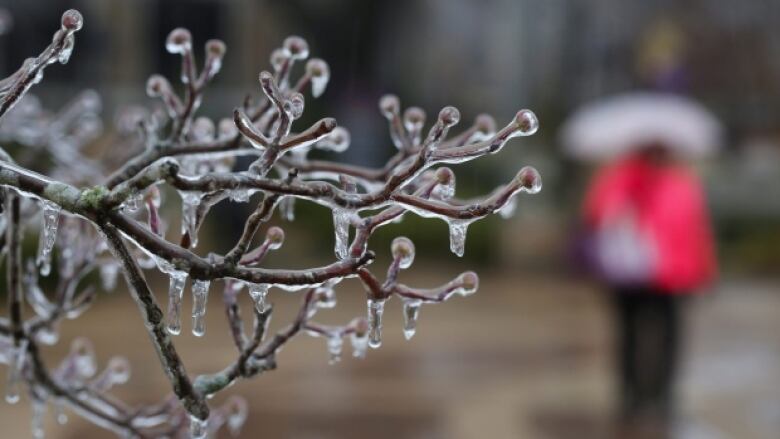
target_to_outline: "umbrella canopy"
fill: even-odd
[[[721,125],[711,112],[695,101],[678,95],[658,93],[629,93],[599,100],[584,106],[575,112],[563,126],[560,132],[565,151],[575,158],[595,160],[604,159],[624,154],[638,147],[653,143],[661,143],[675,153],[690,158],[698,158],[714,153],[719,149],[721,140]]]

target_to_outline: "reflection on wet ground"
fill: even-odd
[[[362,361],[346,357],[338,365],[328,366],[324,340],[304,337],[289,345],[279,356],[279,369],[251,382],[243,382],[228,391],[246,396],[251,406],[250,420],[241,438],[337,438],[520,438],[581,439],[614,437],[611,368],[611,328],[606,299],[593,288],[575,281],[536,276],[483,273],[481,291],[470,298],[456,298],[448,304],[422,307],[417,335],[409,342],[403,341],[400,303],[388,303],[384,345]],[[688,310],[687,353],[681,388],[681,417],[673,429],[675,439],[774,439],[780,428],[780,344],[775,336],[780,332],[780,285],[726,281],[715,294],[694,300]],[[117,393],[128,401],[147,402],[161,395],[166,386],[133,304],[123,295],[102,298],[93,310],[77,321],[66,323],[63,339],[68,341],[77,333],[87,333],[94,340],[102,363],[114,354],[127,353],[134,366],[134,379]],[[192,374],[220,369],[230,361],[234,349],[228,341],[220,300],[213,296],[207,318],[207,335],[199,340],[188,334],[179,336],[178,344]],[[356,283],[349,283],[339,294],[340,306],[321,315],[323,323],[342,322],[366,311]],[[27,406],[0,405],[3,437],[29,437]],[[65,429],[48,422],[48,438],[107,437],[105,433],[73,417]],[[271,293],[277,309],[273,327],[279,327],[292,315],[297,296],[281,292]],[[446,272],[417,276],[417,284],[432,285],[448,277]],[[51,363],[61,356],[67,347],[65,343],[50,352]]]

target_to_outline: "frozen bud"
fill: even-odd
[[[212,56],[217,58],[221,58],[225,55],[226,51],[226,46],[224,42],[220,40],[216,39],[211,39],[206,42],[205,47],[207,56]]]
[[[426,116],[425,111],[418,107],[410,107],[404,111],[403,119],[405,128],[410,131],[417,131],[421,130],[425,122]]]
[[[248,416],[248,404],[242,397],[232,396],[225,404],[223,409],[227,420],[227,427],[233,437],[238,436]]]
[[[74,9],[70,9],[63,13],[61,20],[62,29],[66,31],[73,32],[79,31],[83,26],[83,18],[80,12]]]
[[[109,360],[109,362],[107,367],[111,374],[112,380],[114,384],[124,384],[129,380],[130,376],[130,365],[127,359],[123,357],[114,357]]]
[[[261,85],[265,87],[269,86],[274,83],[274,79],[272,74],[270,72],[266,71],[261,71],[259,75],[259,80]]]
[[[351,138],[349,131],[342,127],[337,126],[324,138],[317,143],[317,147],[337,152],[343,152],[350,146]]]
[[[461,284],[460,294],[464,296],[470,295],[476,292],[478,288],[479,284],[479,279],[476,273],[470,271],[464,273],[460,275],[459,279]]]
[[[312,94],[315,98],[320,96],[324,91],[330,77],[330,71],[327,63],[320,59],[315,58],[308,61],[306,65],[306,72],[311,77],[312,89]]]
[[[192,39],[190,32],[186,29],[182,28],[176,28],[169,33],[166,42],[166,50],[172,54],[182,54],[191,49]]]
[[[407,269],[412,265],[415,255],[415,248],[412,241],[405,237],[396,237],[391,244],[391,250],[393,258],[399,261],[399,265],[401,269]]]
[[[144,107],[138,106],[129,106],[118,109],[115,121],[115,125],[119,133],[124,135],[133,133],[138,129],[139,125],[147,116],[148,112]]]
[[[354,319],[351,324],[355,330],[355,334],[359,337],[364,337],[368,334],[369,330],[369,325],[367,319],[363,317],[359,317]]]
[[[535,114],[530,110],[525,109],[518,111],[515,117],[515,122],[520,131],[524,135],[532,135],[537,131],[539,124],[538,120]]]
[[[438,118],[445,126],[449,127],[454,125],[458,123],[460,119],[460,113],[458,109],[452,106],[447,106],[442,109],[439,114]]]
[[[379,103],[379,108],[384,117],[388,119],[392,118],[400,112],[400,101],[398,97],[394,95],[389,94],[381,97]]]
[[[70,354],[75,364],[78,374],[82,377],[89,377],[95,374],[96,368],[94,357],[94,348],[91,342],[85,338],[79,337],[72,342]]]
[[[283,230],[279,227],[274,226],[274,227],[269,228],[266,234],[266,240],[269,244],[269,249],[273,250],[277,250],[281,247],[283,243],[285,238],[285,234]]]
[[[213,122],[210,118],[206,117],[198,117],[193,123],[191,130],[191,134],[196,141],[208,141],[213,139],[215,134],[215,126]]]
[[[101,109],[101,100],[100,96],[97,91],[90,89],[84,91],[78,96],[77,101],[78,103],[84,111],[95,112],[99,112]]]
[[[146,92],[149,97],[159,97],[163,95],[170,87],[168,81],[161,75],[157,74],[153,74],[148,78],[146,86]]]
[[[534,168],[530,166],[526,166],[519,171],[515,178],[516,182],[527,192],[531,194],[537,194],[542,188],[542,180],[538,171]]]
[[[296,36],[290,36],[284,40],[283,45],[283,49],[286,55],[288,55],[291,59],[296,60],[301,60],[306,59],[309,55],[309,49],[308,44],[303,38]]]
[[[274,70],[277,71],[281,69],[285,61],[287,61],[289,58],[283,49],[275,49],[271,54],[270,59],[270,63]]]
[[[288,112],[293,119],[299,119],[303,113],[305,105],[305,101],[304,96],[300,93],[294,93],[285,103],[286,110],[290,110]]]
[[[450,168],[446,167],[442,167],[437,169],[435,173],[435,177],[438,183],[442,185],[449,185],[453,184],[455,177],[454,172]]]
[[[474,125],[477,132],[484,135],[489,135],[495,133],[496,129],[496,125],[495,121],[493,117],[487,114],[479,114],[475,119]]]
[[[221,138],[227,138],[235,136],[238,132],[234,120],[231,118],[222,118],[218,123],[218,133]]]

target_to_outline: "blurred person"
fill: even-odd
[[[668,437],[675,412],[675,381],[683,333],[682,307],[688,297],[700,291],[714,279],[717,269],[710,221],[701,182],[685,161],[712,154],[720,145],[721,125],[706,108],[678,94],[688,87],[683,55],[685,47],[683,36],[673,24],[662,20],[641,40],[637,60],[638,77],[653,91],[628,93],[589,103],[572,116],[562,129],[563,142],[570,154],[582,159],[595,159],[607,162],[595,174],[587,189],[582,209],[582,222],[587,240],[585,256],[589,267],[611,291],[615,316],[616,352],[621,425],[627,438],[649,429],[661,437]]]
[[[588,189],[583,208],[583,218],[586,228],[592,232],[595,264],[599,274],[612,291],[616,318],[616,331],[619,337],[617,353],[622,420],[628,423],[647,420],[663,425],[669,422],[674,410],[674,383],[679,355],[682,327],[680,310],[686,298],[714,279],[716,268],[710,226],[701,185],[694,173],[674,157],[669,148],[661,143],[647,143],[598,171]]]

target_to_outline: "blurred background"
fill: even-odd
[[[242,437],[295,438],[609,438],[615,408],[612,348],[615,338],[607,295],[598,284],[578,274],[568,256],[585,186],[593,168],[562,155],[556,130],[579,105],[600,97],[651,86],[672,53],[687,94],[707,106],[725,126],[725,146],[718,155],[693,164],[705,183],[717,244],[720,275],[708,294],[692,299],[685,310],[684,353],[680,379],[681,413],[675,438],[776,438],[780,424],[780,180],[780,3],[769,0],[658,0],[596,0],[388,1],[332,0],[245,1],[237,0],[28,1],[0,0],[12,18],[11,28],[0,36],[0,70],[5,77],[48,43],[63,11],[74,6],[86,18],[69,65],[48,69],[44,81],[33,90],[47,107],[57,108],[82,90],[93,87],[103,97],[106,135],[94,147],[100,154],[110,150],[110,130],[118,109],[129,104],[150,104],[144,92],[146,78],[154,72],[177,78],[180,60],[164,51],[167,32],[179,26],[191,29],[197,50],[210,38],[222,38],[229,46],[222,71],[206,92],[201,114],[217,119],[227,116],[248,92],[258,96],[257,72],[269,68],[268,55],[290,34],[306,38],[312,54],[329,62],[332,77],[324,97],[309,101],[299,127],[329,115],[352,132],[352,147],[333,159],[379,167],[394,151],[376,101],[385,93],[396,93],[404,106],[419,105],[432,117],[446,104],[460,108],[464,125],[480,112],[491,113],[501,127],[521,108],[533,109],[542,124],[536,136],[513,140],[500,154],[456,167],[459,197],[477,196],[512,178],[520,167],[531,164],[541,172],[545,189],[535,196],[519,195],[517,213],[508,221],[496,216],[471,225],[463,259],[449,253],[446,223],[407,216],[403,223],[380,229],[370,244],[380,255],[377,267],[387,266],[390,240],[399,235],[409,236],[418,246],[415,267],[402,275],[404,283],[426,287],[441,284],[468,268],[479,272],[482,281],[478,295],[422,308],[418,333],[410,342],[403,341],[399,301],[388,303],[384,346],[361,361],[349,358],[328,367],[325,342],[304,336],[290,344],[278,358],[280,369],[227,391],[246,396],[252,412]],[[46,352],[54,362],[63,355],[72,336],[86,334],[96,343],[99,359],[126,354],[135,368],[131,384],[116,392],[131,403],[151,403],[168,390],[132,301],[123,293],[101,296],[90,313],[63,326],[63,342]],[[295,223],[284,224],[289,240],[269,261],[271,266],[299,268],[332,261],[333,233],[328,210],[298,202]],[[222,369],[234,356],[219,300],[212,294],[207,337],[197,340],[185,331],[177,339],[192,374]],[[215,208],[201,231],[200,251],[225,252],[235,241],[251,205],[228,204]],[[321,315],[326,323],[341,322],[366,311],[359,283],[348,280],[338,292],[339,308]],[[3,438],[29,436],[27,405],[0,405]],[[104,437],[106,433],[74,417],[64,428],[48,423],[49,438]],[[297,297],[274,290],[274,327],[280,327],[294,314]],[[163,212],[170,219],[179,214],[178,199],[172,195]],[[152,276],[163,298],[165,281]]]

